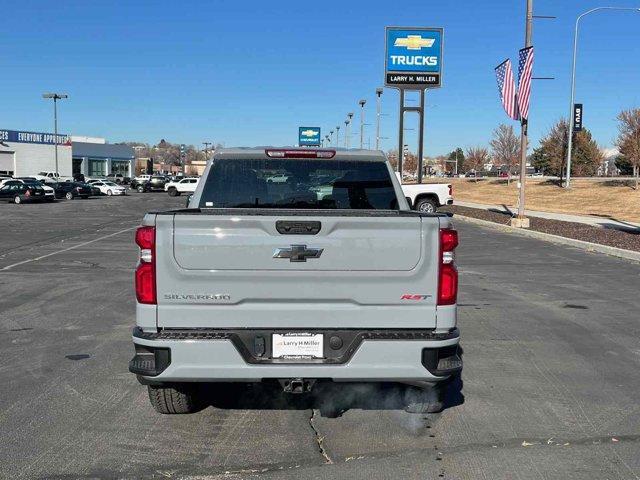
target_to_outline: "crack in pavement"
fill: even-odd
[[[327,452],[324,446],[324,439],[325,437],[320,434],[314,423],[314,420],[316,416],[317,409],[312,409],[312,413],[309,419],[309,424],[311,428],[314,433],[316,442],[320,453],[323,457],[326,464],[333,464],[333,461]]]

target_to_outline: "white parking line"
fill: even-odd
[[[29,263],[34,262],[62,253],[78,248],[94,243],[98,241],[102,240],[133,230],[137,228],[137,225],[126,229],[85,242],[53,252],[33,258],[25,260],[0,268],[0,271],[4,271],[12,269],[14,267]]]

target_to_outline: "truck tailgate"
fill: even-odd
[[[436,328],[436,295],[439,218],[407,215],[313,216],[186,214],[171,214],[156,217],[157,279],[158,300],[157,319],[158,327],[181,328]],[[275,226],[279,222],[321,222],[317,234],[281,234]],[[322,251],[317,258],[274,258],[274,254],[282,249],[285,253],[292,249]]]

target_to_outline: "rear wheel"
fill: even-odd
[[[176,188],[172,187],[168,189],[169,196],[176,197],[174,196],[179,196],[180,193],[178,192]]]
[[[435,213],[437,208],[436,201],[430,198],[425,198],[417,201],[415,209],[418,211],[426,213]]]
[[[65,194],[65,198],[68,200],[72,200],[74,197],[72,192],[68,192]]]
[[[158,413],[165,414],[179,414],[194,413],[200,409],[200,405],[193,387],[186,385],[181,385],[173,387],[161,387],[148,385],[148,393],[151,404]]]
[[[14,203],[17,204],[21,204],[22,200],[20,196],[18,195],[16,195],[13,200]]]
[[[143,186],[141,185],[137,187],[137,191],[140,193],[144,193],[144,191],[145,191]]]

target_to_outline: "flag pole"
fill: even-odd
[[[510,222],[512,226],[522,228],[529,228],[529,219],[525,217],[525,190],[526,168],[526,164],[528,140],[528,118],[521,118],[521,149],[520,172],[520,182],[518,212],[518,217]],[[531,47],[532,43],[532,29],[533,7],[533,0],[527,0],[526,16],[525,23],[525,48]]]

